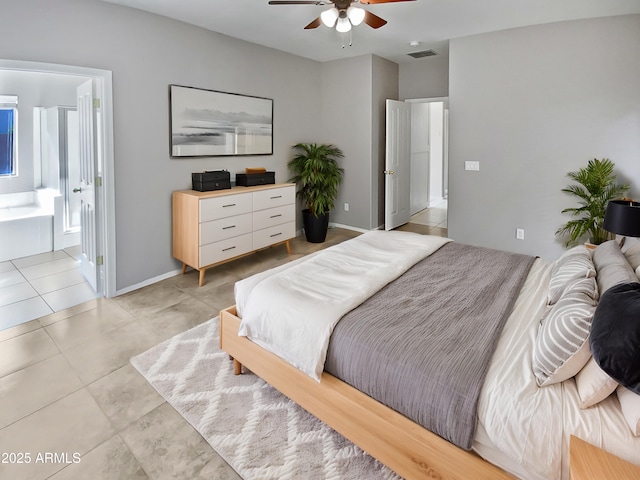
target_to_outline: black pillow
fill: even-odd
[[[622,385],[640,395],[640,283],[635,282],[616,285],[607,290],[601,297],[595,312],[591,327],[590,340],[591,351],[596,362],[608,375]]]

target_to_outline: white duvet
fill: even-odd
[[[239,335],[245,336],[283,359],[318,381],[323,370],[330,336],[336,323],[347,313],[404,272],[451,240],[445,238],[398,231],[380,231],[376,230],[282,266],[237,282],[235,286],[236,305],[241,321]]]

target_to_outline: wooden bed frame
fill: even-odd
[[[486,461],[473,452],[465,451],[324,371],[319,383],[275,355],[252,342],[246,337],[238,336],[240,321],[236,314],[236,306],[220,311],[220,347],[233,358],[235,375],[241,374],[243,365],[251,371],[405,479],[490,480],[513,479],[513,477],[498,467]]]

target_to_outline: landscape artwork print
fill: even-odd
[[[170,85],[170,149],[171,157],[223,156],[232,155],[271,155],[273,151],[273,100],[264,98],[175,85]]]

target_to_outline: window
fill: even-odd
[[[13,95],[0,95],[0,176],[8,176],[16,174],[17,160],[17,96]]]

